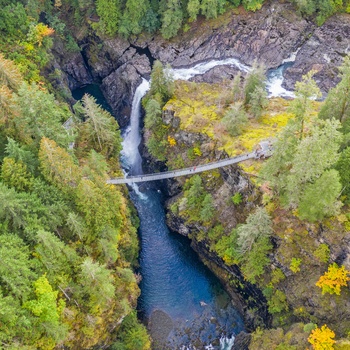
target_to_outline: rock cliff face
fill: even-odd
[[[124,126],[129,116],[133,93],[141,77],[149,77],[153,60],[158,59],[175,67],[189,66],[208,59],[234,57],[249,65],[255,60],[269,69],[277,67],[297,51],[295,64],[285,70],[285,86],[291,90],[300,77],[312,68],[318,71],[315,77],[324,93],[337,82],[337,67],[341,64],[343,56],[350,51],[350,15],[338,15],[331,18],[321,27],[317,27],[312,23],[298,16],[292,6],[281,1],[269,1],[256,13],[246,12],[241,8],[226,14],[216,20],[209,21],[197,20],[188,31],[169,41],[165,40],[159,36],[144,36],[128,41],[118,38],[103,40],[96,37],[85,38],[81,44],[84,52],[68,57],[60,57],[60,50],[55,50],[60,59],[60,65],[64,70],[71,89],[90,83],[92,79],[102,83],[102,87],[108,101]],[[236,73],[236,69],[229,67],[219,69],[215,68],[195,80],[214,82],[224,79],[231,79]]]
[[[344,56],[350,53],[350,16],[345,14],[339,14],[331,18],[322,26],[314,30],[311,36],[300,48],[296,56],[296,60],[293,66],[288,68],[285,73],[285,87],[292,89],[296,81],[301,80],[302,75],[306,74],[309,70],[313,69],[317,71],[314,78],[323,92],[327,92],[330,88],[335,86],[338,82],[338,71],[337,67],[341,65],[343,60]]]

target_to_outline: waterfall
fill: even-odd
[[[143,79],[141,83],[137,88],[134,95],[132,105],[130,120],[130,124],[126,130],[123,136],[122,148],[121,157],[123,166],[128,170],[130,175],[135,175],[142,174],[142,160],[139,152],[138,147],[141,141],[141,137],[139,128],[141,111],[141,100],[150,88],[150,84],[147,80]]]
[[[220,339],[220,350],[231,350],[234,344],[235,338],[232,334],[232,337],[229,338],[229,337],[222,336]]]

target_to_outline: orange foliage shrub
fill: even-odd
[[[341,286],[346,286],[348,281],[350,280],[348,276],[350,272],[346,270],[344,266],[339,267],[336,263],[334,263],[328,267],[328,271],[322,276],[320,278],[316,284],[316,286],[322,288],[322,294],[328,293],[340,295]]]
[[[176,145],[176,140],[172,137],[169,135],[167,139],[170,146],[172,147]]]
[[[308,338],[309,343],[312,344],[312,348],[315,350],[332,350],[334,349],[333,345],[335,342],[334,338],[335,334],[331,329],[326,326],[328,325],[324,325],[320,328],[317,328],[313,330]]]

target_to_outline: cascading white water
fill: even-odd
[[[301,49],[299,48],[294,52],[287,58],[282,61],[282,65],[275,69],[270,71],[268,75],[267,87],[268,93],[269,98],[273,97],[294,98],[295,96],[294,92],[285,89],[282,86],[284,78],[283,77],[284,68],[293,64],[296,58],[298,51]]]
[[[121,155],[123,164],[129,171],[129,175],[136,175],[142,173],[142,160],[139,152],[138,147],[141,141],[141,137],[139,128],[141,109],[141,100],[150,88],[150,83],[146,80],[142,78],[142,83],[138,86],[135,92],[133,99],[130,120],[130,125],[126,130],[123,136],[122,149]]]
[[[231,350],[234,344],[235,338],[232,334],[232,337],[228,337],[222,336],[220,339],[220,350]]]
[[[171,73],[172,73],[175,80],[188,80],[193,77],[197,75],[201,75],[205,73],[211,69],[217,66],[221,66],[226,65],[235,66],[241,71],[245,72],[249,72],[251,68],[243,64],[234,58],[229,58],[222,60],[212,60],[208,62],[203,62],[196,65],[192,67],[188,68],[171,69]]]

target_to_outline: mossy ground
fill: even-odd
[[[176,117],[181,119],[180,128],[189,132],[200,133],[205,134],[215,142],[215,147],[219,150],[223,150],[231,157],[246,153],[253,151],[260,141],[272,138],[282,129],[293,116],[288,110],[291,101],[280,98],[273,98],[269,100],[268,106],[262,115],[259,119],[252,117],[249,118],[249,123],[245,126],[241,135],[234,137],[229,134],[221,121],[226,111],[229,107],[234,102],[231,89],[230,82],[224,82],[220,84],[197,83],[182,81],[177,81],[174,97],[163,108],[173,111]],[[256,176],[262,165],[262,161],[256,160],[251,160],[240,164],[241,168],[246,172]],[[314,101],[314,111],[311,115],[315,114],[319,107],[319,103]]]

